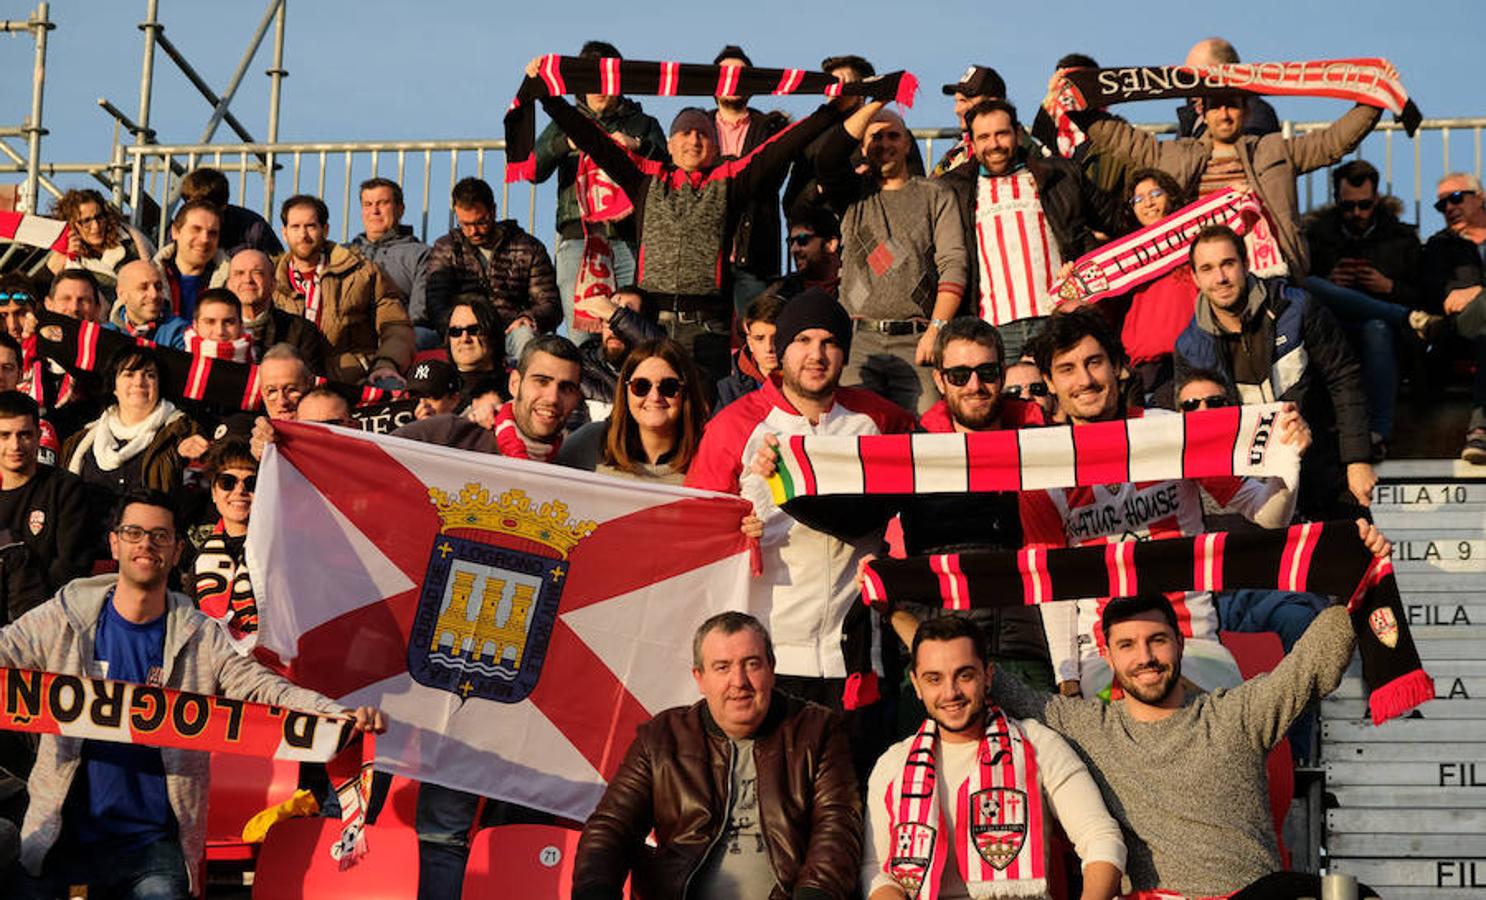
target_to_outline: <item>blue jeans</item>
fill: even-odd
[[[6,896],[26,900],[53,900],[66,897],[70,885],[87,884],[89,897],[95,900],[186,900],[190,897],[188,873],[179,843],[174,839],[162,839],[143,848],[134,848],[122,851],[104,846],[91,846],[83,853],[57,850],[49,854],[40,878],[30,876],[18,867],[14,883],[7,888]]]
[[[1330,604],[1325,598],[1313,594],[1268,590],[1243,589],[1214,596],[1221,630],[1250,633],[1270,631],[1277,634],[1287,655],[1321,610]],[[1314,709],[1309,709],[1296,719],[1288,732],[1293,756],[1297,759],[1309,758],[1314,738],[1316,714]]]
[[[514,824],[551,824],[556,821],[554,817],[520,805],[487,799],[484,811],[480,813],[479,806],[483,798],[479,795],[425,782],[420,785],[415,808],[415,826],[419,843],[419,861],[418,900],[460,900],[469,850],[469,837],[479,815],[480,826]]]
[[[558,332],[568,335],[577,345],[596,337],[596,333],[572,330],[570,326],[573,319],[576,282],[582,259],[583,240],[567,238],[558,240],[554,257],[556,276],[564,313],[563,327]],[[617,289],[634,284],[636,276],[636,249],[634,245],[622,240],[610,240],[613,257],[612,265]]]
[[[1384,438],[1391,436],[1399,382],[1396,344],[1398,337],[1408,326],[1408,307],[1377,299],[1359,291],[1339,286],[1315,276],[1307,276],[1303,286],[1332,311],[1346,332],[1361,361],[1371,431]]]

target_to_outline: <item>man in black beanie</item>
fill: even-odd
[[[860,603],[855,578],[859,560],[880,548],[886,521],[861,521],[860,533],[842,539],[795,520],[775,505],[766,479],[750,468],[755,456],[787,435],[862,435],[912,432],[916,420],[902,408],[871,392],[838,386],[852,338],[851,320],[838,302],[820,289],[809,289],[789,299],[777,319],[775,341],[780,366],[778,374],[723,409],[708,424],[686,480],[687,486],[738,494],[751,501],[765,528],[761,544],[762,575],[750,580],[749,608],[767,624],[776,646],[776,683],[782,691],[838,709],[849,708],[846,719],[859,775],[864,777],[888,738],[877,680],[882,673],[879,633],[875,616],[846,617]],[[848,678],[846,652],[852,646],[870,650],[871,672]]]

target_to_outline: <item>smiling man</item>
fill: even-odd
[[[878,760],[869,782],[866,827],[868,839],[861,878],[870,900],[967,900],[971,897],[1050,898],[1049,867],[1060,864],[1046,842],[1050,813],[1062,825],[1083,864],[1082,900],[1107,900],[1118,894],[1127,852],[1120,832],[1085,764],[1063,738],[1039,722],[1018,722],[985,698],[994,669],[982,645],[978,628],[965,617],[947,616],[921,624],[912,640],[912,683],[928,715],[916,734],[895,744]]]
[[[161,248],[154,258],[164,277],[172,313],[188,320],[193,316],[197,295],[208,288],[223,286],[228,278],[228,258],[220,248],[221,215],[217,206],[206,200],[197,199],[186,202],[177,212],[171,226],[172,241]]]
[[[189,326],[188,321],[170,313],[169,299],[161,272],[154,262],[136,259],[119,270],[117,285],[118,300],[107,328],[125,333],[136,338],[144,338],[162,346],[178,349],[185,348],[185,333]]]
[[[1475,360],[1471,414],[1461,459],[1476,465],[1486,464],[1486,254],[1486,196],[1476,175],[1458,172],[1445,175],[1437,184],[1436,210],[1445,215],[1446,227],[1432,236],[1426,244],[1422,264],[1424,301],[1428,307],[1445,313],[1454,329],[1469,344],[1465,353]]]
[[[815,900],[852,897],[861,850],[861,804],[839,716],[775,690],[774,650],[768,633],[756,618],[738,611],[712,615],[698,627],[693,643],[693,675],[703,699],[693,705],[666,710],[639,728],[624,760],[586,824],[578,847],[572,895],[576,900],[619,900],[631,875],[636,898],[706,897],[710,900],[748,900],[776,896]],[[656,847],[645,844],[653,829]]]

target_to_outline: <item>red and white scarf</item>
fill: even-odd
[[[215,359],[229,360],[241,363],[251,363],[256,361],[255,345],[250,335],[246,334],[232,341],[219,341],[202,338],[196,333],[193,326],[184,331],[185,351],[195,356],[203,356]]]
[[[323,256],[312,276],[302,272],[291,263],[287,266],[289,282],[293,290],[304,297],[304,308],[303,317],[316,326],[320,327],[320,281],[327,265]]]
[[[256,645],[259,616],[247,566],[241,563],[240,553],[234,553],[226,537],[223,524],[219,521],[212,534],[203,542],[193,567],[195,577],[192,586],[193,598],[202,612],[220,624],[232,645],[240,654],[248,655]]]
[[[562,442],[561,433],[551,442],[540,441],[527,437],[519,428],[514,418],[514,400],[508,402],[501,407],[494,420],[493,430],[501,455],[512,458],[533,460],[539,462],[549,462],[554,458]]]
[[[901,775],[890,784],[884,799],[890,819],[890,850],[882,871],[900,885],[911,900],[937,900],[949,850],[941,836],[951,835],[956,865],[972,898],[1044,896],[1047,892],[1044,816],[1035,750],[1020,725],[994,706],[987,706],[985,731],[979,745],[976,763],[965,781],[952,787],[949,794],[956,799],[953,824],[946,817],[938,802],[936,753],[938,725],[928,718],[912,740]]]

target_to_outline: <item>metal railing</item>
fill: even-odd
[[[103,180],[105,172],[128,171],[128,190],[119,192],[134,198],[140,190],[154,197],[175,197],[180,172],[208,164],[236,178],[235,195],[242,205],[256,208],[273,221],[275,198],[306,191],[323,198],[332,211],[332,233],[338,230],[343,241],[359,230],[359,202],[355,192],[361,180],[378,175],[395,179],[404,189],[407,221],[427,241],[449,227],[448,189],[461,177],[472,175],[503,185],[504,140],[467,140],[315,142],[122,146],[111,163],[43,167],[45,171],[83,172]],[[1383,176],[1382,191],[1396,196],[1408,205],[1423,231],[1432,195],[1426,193],[1437,176],[1456,167],[1481,174],[1484,117],[1425,119],[1413,140],[1405,137],[1399,124],[1384,120],[1358,148],[1355,155],[1375,163]],[[520,188],[525,216],[511,216],[511,185],[502,186],[500,206],[506,216],[525,219],[527,230],[538,234],[539,214],[549,227],[552,203],[539,204],[539,193],[551,194],[552,186]],[[1330,186],[1326,171],[1317,171],[1302,177],[1301,206],[1304,211],[1329,202]],[[914,129],[930,166],[947,144],[960,138],[955,129]],[[168,241],[168,207],[161,210],[157,221],[143,222],[136,203],[134,223]],[[1329,127],[1330,121],[1283,122],[1285,134],[1303,134]],[[1174,133],[1173,124],[1147,124],[1138,126],[1157,135]],[[1458,147],[1463,133],[1469,135],[1467,148]],[[1426,155],[1426,145],[1439,148]],[[262,196],[262,205],[250,201]]]

